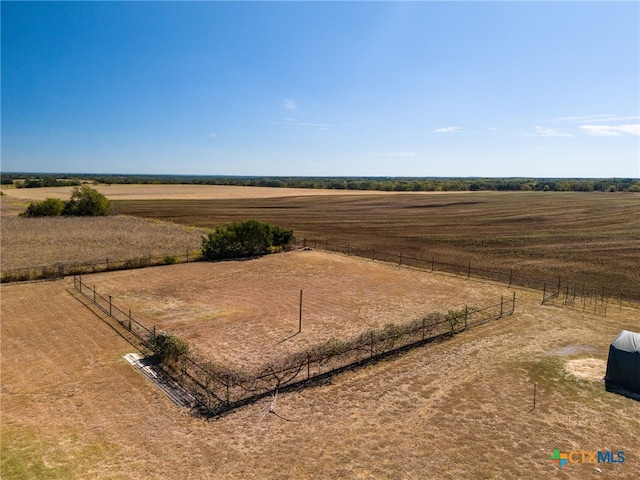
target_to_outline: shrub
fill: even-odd
[[[20,216],[27,217],[61,216],[66,204],[61,200],[57,198],[48,198],[40,202],[33,202],[28,206],[26,211],[20,214]]]
[[[292,230],[285,230],[276,226],[254,220],[233,223],[226,227],[218,227],[202,239],[202,255],[207,260],[214,260],[218,259],[248,257],[260,255],[280,250],[293,242],[295,238]]]
[[[158,356],[160,363],[168,364],[170,366],[176,366],[179,362],[181,357],[189,352],[189,346],[186,341],[174,335],[162,331],[159,335],[150,335],[149,339],[148,339],[154,352]]]
[[[88,216],[102,216],[111,212],[112,208],[111,202],[102,194],[96,190],[86,185],[83,185],[79,187],[75,187],[72,193],[71,198],[65,205],[63,215]]]

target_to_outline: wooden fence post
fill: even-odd
[[[373,349],[374,335],[372,330],[370,333],[370,358],[374,357],[373,356]]]
[[[96,294],[95,283],[93,286],[93,301],[95,305],[96,302]]]
[[[112,315],[112,297],[113,296],[109,295],[109,315]]]
[[[432,256],[431,269],[431,271],[434,271],[434,256]]]
[[[468,306],[465,306],[465,329],[467,329],[468,325]]]
[[[466,278],[469,278],[471,274],[471,262],[469,262],[468,267],[468,277]]]
[[[505,296],[501,295],[500,313],[500,318],[504,317],[503,316],[503,309],[504,297]]]
[[[513,273],[513,269],[510,269],[510,273],[509,282],[508,288],[510,288],[512,284]]]
[[[132,327],[131,329],[131,309],[129,309],[128,316],[129,323],[128,326],[129,331],[131,331]]]

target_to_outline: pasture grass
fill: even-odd
[[[169,222],[119,215],[102,217],[55,217],[33,218],[3,217],[0,226],[0,255],[2,259],[2,271],[31,268],[38,266],[59,263],[65,264],[103,262],[108,258],[112,261],[136,258],[182,255],[199,251],[204,229],[175,224]]]

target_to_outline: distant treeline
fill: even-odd
[[[87,182],[97,184],[181,184],[246,186],[354,190],[414,192],[425,191],[559,191],[640,192],[640,180],[631,178],[600,178],[589,179],[547,178],[480,178],[430,177],[295,177],[231,176],[161,175],[67,174],[5,173],[1,173],[1,181],[3,185],[14,185],[18,188],[32,188],[50,186],[74,186]]]

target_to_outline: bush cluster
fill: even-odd
[[[296,240],[293,231],[254,220],[250,220],[243,222],[236,222],[224,227],[217,227],[202,238],[202,254],[205,260],[212,260],[258,256],[281,250],[292,244]]]
[[[60,216],[60,215],[71,216],[102,216],[111,212],[112,208],[111,202],[102,194],[96,190],[86,185],[74,188],[70,200],[66,202],[56,198],[48,198],[41,202],[32,202],[20,216],[27,217]]]

